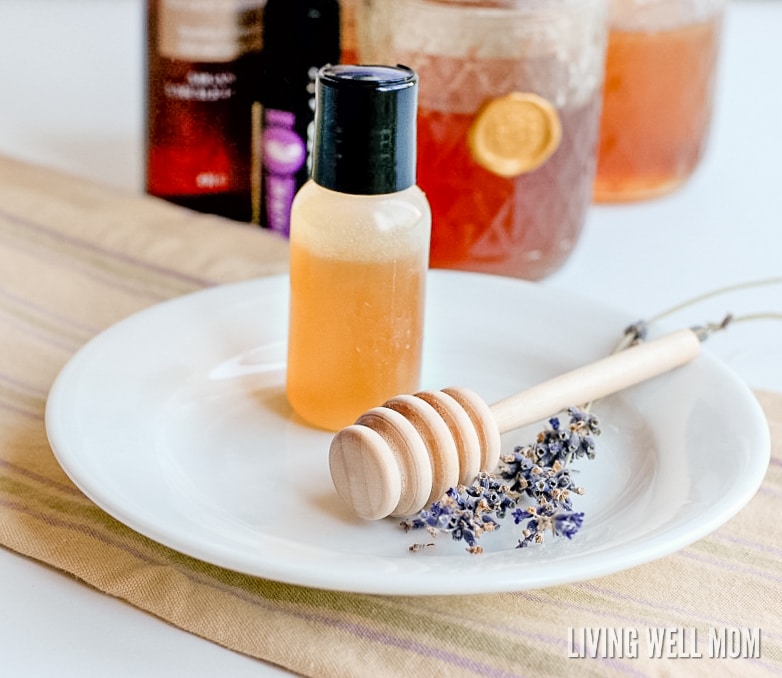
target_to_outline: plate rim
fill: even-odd
[[[523,590],[578,582],[618,572],[671,554],[704,537],[725,523],[743,508],[757,492],[766,474],[770,457],[770,433],[765,415],[752,390],[722,362],[705,351],[698,359],[730,383],[761,425],[754,430],[759,448],[753,472],[730,502],[720,504],[697,529],[690,528],[657,545],[652,557],[639,552],[634,556],[629,553],[602,566],[592,563],[586,575],[564,573],[520,582],[511,572],[482,581],[472,588],[454,590],[454,586],[430,573],[417,574],[424,586],[382,577],[359,577],[346,586],[344,577],[322,572],[316,577],[311,577],[310,568],[300,566],[295,572],[281,570],[278,565],[263,564],[258,568],[248,568],[244,560],[228,552],[215,556],[214,549],[195,548],[185,540],[149,525],[115,506],[100,494],[73,464],[74,455],[64,451],[58,426],[57,411],[68,395],[68,381],[97,344],[116,333],[121,334],[125,326],[153,313],[163,313],[179,304],[196,302],[207,295],[241,295],[242,290],[284,283],[288,274],[277,274],[203,289],[164,301],[136,312],[105,329],[90,340],[71,357],[56,377],[47,399],[45,417],[47,436],[57,461],[78,488],[93,502],[116,519],[142,535],[186,555],[238,572],[291,584],[345,592],[404,595],[443,595],[467,593],[491,593]],[[581,300],[600,311],[620,316],[629,315],[602,302],[590,300],[582,295],[516,279],[457,271],[430,271],[430,276],[444,280],[450,277],[482,279],[482,284],[512,286],[531,294],[542,294]],[[598,555],[592,552],[579,555],[582,561],[592,562]],[[665,533],[651,541],[660,541]],[[472,557],[465,555],[444,557]]]

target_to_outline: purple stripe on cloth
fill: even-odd
[[[34,412],[23,409],[13,404],[9,403],[0,402],[0,409],[16,414],[35,421],[44,421],[44,411],[38,412]]]
[[[131,296],[138,296],[146,298],[152,301],[156,301],[167,298],[166,295],[158,295],[140,290],[138,286],[128,285],[121,283],[117,280],[111,280],[108,275],[97,275],[92,268],[83,264],[73,257],[60,257],[54,252],[47,251],[42,254],[36,250],[36,257],[44,261],[50,262],[59,267],[66,267],[72,271],[76,271],[88,278],[112,289],[119,290]]]
[[[165,561],[152,559],[148,557],[141,551],[122,541],[111,539],[91,526],[64,520],[43,512],[34,510],[20,503],[0,497],[0,506],[7,508],[40,521],[52,527],[63,528],[83,534],[103,543],[117,548],[132,556],[149,564],[159,565],[166,564]]]
[[[592,591],[604,597],[631,603],[652,609],[656,609],[666,613],[673,613],[684,618],[695,618],[699,621],[708,625],[725,627],[736,625],[736,620],[707,616],[690,608],[685,608],[674,605],[669,601],[661,603],[654,599],[645,598],[634,596],[596,584],[587,582],[577,585],[586,590]],[[586,608],[586,610],[597,615],[603,615],[605,611],[599,608]],[[649,618],[636,618],[642,624],[649,624]],[[690,553],[691,548],[677,554],[685,557]]]
[[[604,617],[606,613],[604,609],[589,606],[585,604],[572,602],[571,600],[554,600],[548,597],[528,592],[522,592],[514,595],[522,596],[525,600],[529,600],[544,605],[556,605],[562,608],[595,615]],[[635,626],[648,624],[649,621],[648,617],[643,617],[621,613],[614,612],[612,617],[618,621],[626,622]],[[578,584],[579,588],[589,588],[583,584]],[[667,606],[660,609],[669,609]]]
[[[48,391],[37,388],[5,374],[0,373],[0,381],[4,381],[14,387],[25,391],[36,397],[45,399],[48,395]]]
[[[6,289],[0,287],[0,296],[4,297],[14,303],[20,306],[32,309],[37,313],[43,316],[49,317],[64,325],[70,326],[76,329],[81,330],[89,334],[94,334],[101,330],[102,328],[80,322],[68,316],[59,313],[52,309],[33,302]]]
[[[645,678],[646,674],[635,670],[624,662],[613,657],[598,655],[589,657],[589,661],[604,665],[609,666],[615,671],[630,676],[634,676],[638,678]],[[521,633],[522,636],[538,642],[545,642],[552,643],[563,650],[563,655],[569,649],[567,640],[561,638],[553,639],[540,634],[530,633]],[[572,647],[583,649],[577,643]]]
[[[689,617],[693,615],[693,610],[676,606],[667,601],[664,603],[660,603],[653,599],[645,598],[634,596],[609,588],[587,582],[579,585],[583,589],[591,591],[605,597],[631,603],[658,610],[667,613],[673,613],[682,617]],[[700,621],[708,623],[714,623],[724,625],[728,623],[725,619],[709,618],[700,615]],[[596,614],[602,614],[602,610],[596,609],[590,609]],[[648,623],[648,618],[636,618],[642,622]]]
[[[498,668],[449,652],[421,643],[377,631],[366,626],[334,619],[324,615],[309,614],[296,612],[294,615],[307,621],[311,621],[347,631],[355,636],[368,639],[381,644],[399,648],[418,655],[433,658],[456,667],[468,669],[478,675],[490,678],[521,678],[527,674],[519,673],[510,673]]]
[[[421,643],[408,640],[375,630],[368,626],[332,618],[327,615],[301,610],[280,609],[270,602],[245,590],[218,582],[212,578],[181,567],[173,567],[176,571],[188,578],[191,582],[209,587],[235,597],[256,607],[275,610],[280,613],[333,628],[341,628],[357,637],[399,648],[418,655],[433,658],[451,665],[469,669],[478,675],[490,678],[518,678],[524,674],[511,673],[477,661]],[[148,565],[170,567],[170,563],[164,559],[157,559],[119,539],[115,539],[89,525],[59,518],[49,514],[34,510],[22,504],[0,497],[0,506],[10,509],[56,528],[60,528],[78,532],[104,544],[118,549]],[[89,581],[82,572],[77,575]]]
[[[695,561],[711,565],[733,573],[739,573],[757,579],[763,579],[782,584],[782,576],[775,575],[761,570],[716,559],[705,554],[689,549],[681,553],[682,556]]]
[[[170,277],[198,285],[205,286],[214,284],[213,280],[203,278],[184,273],[175,269],[164,267],[157,264],[133,257],[115,249],[98,245],[97,243],[77,238],[52,229],[30,219],[22,217],[16,214],[6,212],[0,206],[0,216],[9,220],[30,230],[45,234],[53,239],[75,245],[82,249],[100,254],[107,258],[122,261],[152,271],[165,274]],[[62,262],[58,257],[57,261]]]
[[[35,338],[48,345],[67,352],[71,355],[81,344],[67,343],[59,340],[55,337],[32,328],[27,324],[20,321],[14,316],[6,316],[4,323],[11,327],[13,327],[27,335]]]
[[[5,469],[17,475],[24,477],[37,483],[37,484],[55,489],[60,492],[75,496],[86,497],[79,489],[72,485],[59,482],[8,461],[0,458],[0,468]]]
[[[755,541],[744,539],[725,534],[719,533],[711,537],[714,539],[734,544],[766,553],[772,554],[782,561],[782,548],[777,548]]]
[[[498,632],[520,638],[524,638],[556,647],[563,650],[563,655],[569,648],[567,640],[563,637],[531,632],[500,624],[487,624],[477,620],[471,620],[471,624],[477,629],[486,629],[492,632]],[[616,659],[609,657],[595,656],[588,660],[608,665],[623,674],[644,678],[645,674],[637,671]],[[522,597],[525,601],[533,596],[528,592],[511,593],[507,595]],[[551,600],[544,601],[541,596],[538,600],[541,604],[552,604]]]
[[[83,264],[79,260],[74,257],[65,258],[57,255],[57,253],[47,251],[42,253],[39,249],[31,248],[27,248],[34,253],[36,257],[43,261],[50,262],[57,267],[64,267],[71,271],[79,272],[91,280],[99,283],[109,288],[121,291],[131,296],[143,297],[154,301],[158,301],[169,297],[164,294],[152,294],[151,292],[142,290],[137,286],[122,283],[117,279],[112,280],[109,276],[105,275],[96,274],[93,268]]]
[[[777,497],[782,497],[782,489],[770,486],[767,482],[758,489],[758,494],[762,494]]]

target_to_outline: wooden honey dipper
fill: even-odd
[[[481,470],[493,471],[499,462],[501,434],[554,415],[570,406],[581,404],[609,395],[685,364],[697,356],[700,350],[700,337],[687,328],[646,343],[641,343],[512,395],[489,406],[472,390],[460,387],[397,396],[361,415],[354,424],[339,431],[332,440],[329,457],[331,476],[337,493],[360,518],[374,520],[390,516],[409,516],[419,511],[432,501],[439,499],[447,489],[461,483],[470,483]]]

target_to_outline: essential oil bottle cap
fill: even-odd
[[[412,69],[404,66],[360,65],[333,65],[320,68],[317,84],[314,145],[312,177],[316,183],[326,188],[343,193],[364,195],[387,194],[407,189],[416,183],[416,121],[418,77]]]

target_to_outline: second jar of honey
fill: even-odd
[[[610,26],[595,198],[598,202],[617,202],[653,198],[673,191],[689,178],[698,165],[706,146],[710,124],[722,18],[726,0],[612,0],[609,15]]]

